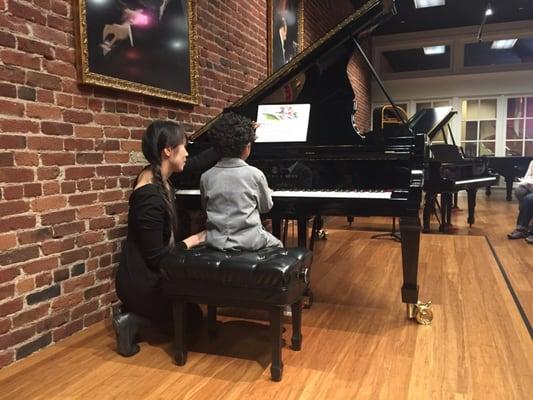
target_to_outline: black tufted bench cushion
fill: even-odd
[[[217,306],[233,306],[264,309],[269,310],[272,342],[272,364],[271,369],[272,379],[276,381],[281,380],[283,365],[281,360],[282,334],[282,312],[285,306],[291,305],[293,330],[292,341],[292,348],[299,351],[301,347],[301,319],[302,297],[308,284],[309,272],[312,259],[312,252],[304,248],[268,248],[253,252],[223,252],[204,247],[175,253],[168,256],[160,263],[163,276],[163,292],[173,300],[175,336],[175,357],[177,365],[184,365],[186,361],[186,351],[184,343],[184,312],[186,303],[208,304],[208,328],[211,334],[215,328]]]

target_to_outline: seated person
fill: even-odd
[[[172,321],[172,303],[161,293],[161,276],[159,265],[162,259],[171,252],[178,252],[202,244],[205,239],[205,230],[180,241],[176,240],[178,230],[172,183],[177,181],[179,173],[203,172],[215,164],[220,156],[211,148],[188,160],[186,147],[187,139],[183,127],[171,121],[154,121],[148,127],[142,139],[142,152],[149,164],[140,173],[135,182],[129,201],[128,226],[127,239],[124,243],[116,277],[116,292],[123,305],[122,313],[114,316],[112,322],[117,336],[118,352],[124,356],[131,356],[139,351],[139,347],[135,342],[135,336],[141,327],[148,324],[168,329]],[[190,327],[200,326],[202,319],[202,312],[198,305],[189,305],[187,310]]]
[[[245,162],[251,151],[251,145],[255,138],[256,125],[248,118],[230,112],[222,115],[211,129],[210,134],[216,150],[222,158],[215,166],[202,174],[200,182],[200,188],[202,204],[207,214],[207,228],[206,245],[219,250],[235,250],[254,251],[267,247],[283,247],[282,242],[264,229],[261,222],[260,213],[266,213],[272,208],[273,204],[271,193],[265,175],[258,169]]]
[[[533,217],[533,161],[531,161],[528,170],[523,178],[520,179],[520,183],[515,190],[515,195],[519,202],[519,213],[517,219],[517,224],[516,228],[512,233],[508,234],[508,239],[520,239],[525,238],[526,242],[533,244],[533,226],[530,226],[530,222]]]

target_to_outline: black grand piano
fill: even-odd
[[[506,197],[507,201],[512,201],[512,191],[513,183],[516,179],[524,176],[528,168],[530,162],[533,161],[533,156],[508,156],[506,157],[486,157],[489,169],[495,173],[497,173],[505,178],[506,188]],[[487,189],[487,194],[490,194],[490,186]]]
[[[458,113],[449,107],[441,107],[432,109],[426,109],[418,125],[425,125],[421,129],[428,132],[430,156],[426,163],[427,174],[423,189],[426,193],[423,217],[423,232],[429,232],[431,214],[435,207],[437,194],[441,194],[440,211],[440,231],[445,231],[451,224],[451,213],[454,194],[462,190],[466,190],[468,203],[468,222],[471,227],[475,221],[475,215],[476,195],[478,188],[497,184],[499,175],[489,172],[487,160],[482,157],[465,157],[462,148],[456,145],[449,122]]]
[[[347,65],[355,50],[363,52],[357,42],[357,38],[368,33],[395,12],[394,1],[370,0],[354,13],[227,109],[256,121],[259,105],[286,104],[310,104],[310,114],[306,141],[302,143],[255,143],[247,162],[263,170],[273,191],[274,206],[269,215],[272,219],[273,233],[280,237],[282,219],[290,218],[298,220],[298,240],[300,246],[305,245],[308,219],[312,216],[399,216],[402,242],[403,285],[401,289],[402,301],[407,304],[410,318],[416,317],[421,322],[418,304],[418,286],[417,281],[420,229],[419,212],[423,182],[423,165],[425,146],[425,135],[413,135],[407,128],[401,127],[393,134],[386,137],[370,134],[365,137],[358,134],[352,121],[354,93],[347,75]],[[180,183],[177,198],[178,210],[199,209],[199,176]],[[192,135],[193,144],[188,147],[189,154],[194,154],[209,146],[209,128],[217,117]]]

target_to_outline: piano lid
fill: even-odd
[[[232,105],[224,110],[231,111],[247,116],[252,119],[256,118],[258,104],[273,104],[303,102],[313,103],[310,97],[324,96],[324,87],[332,84],[326,81],[332,76],[336,76],[352,55],[353,45],[351,38],[363,35],[373,30],[388,18],[396,13],[395,0],[369,0],[360,8],[341,22],[320,39],[307,48]],[[345,86],[350,83],[346,77],[346,84],[342,81],[340,92],[325,93],[328,99],[321,99],[325,102],[331,97],[331,107],[335,107],[335,100],[341,97],[351,110],[354,95],[350,85],[349,91]],[[194,140],[203,135],[220,116],[220,113],[192,135],[189,139]],[[314,85],[316,81],[321,81],[319,91],[315,87],[313,95],[309,95],[309,86]],[[329,70],[325,80],[321,75],[325,70]],[[327,110],[323,106],[321,114],[325,114]]]
[[[410,121],[410,125],[414,133],[427,133],[429,139],[433,140],[436,135],[442,130],[457,113],[457,111],[452,111],[452,107],[438,107],[434,108],[423,109],[413,117],[413,121]],[[418,114],[418,119],[414,119]]]

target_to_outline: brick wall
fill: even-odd
[[[192,107],[139,95],[78,84],[76,80],[73,4],[65,0],[0,0],[0,367],[5,366],[105,318],[116,298],[113,288],[113,275],[118,259],[119,244],[126,232],[127,202],[133,177],[139,170],[140,136],[153,118],[172,119],[185,124],[190,131],[200,126],[224,107],[258,84],[266,76],[266,6],[264,0],[198,1],[198,26],[201,106]],[[306,43],[311,43],[351,11],[349,7],[332,9],[324,6],[320,0],[306,1]],[[359,104],[363,107],[368,100],[369,86],[368,78],[354,62],[350,67],[351,78],[359,93]],[[368,119],[368,115],[359,115],[360,120]]]

